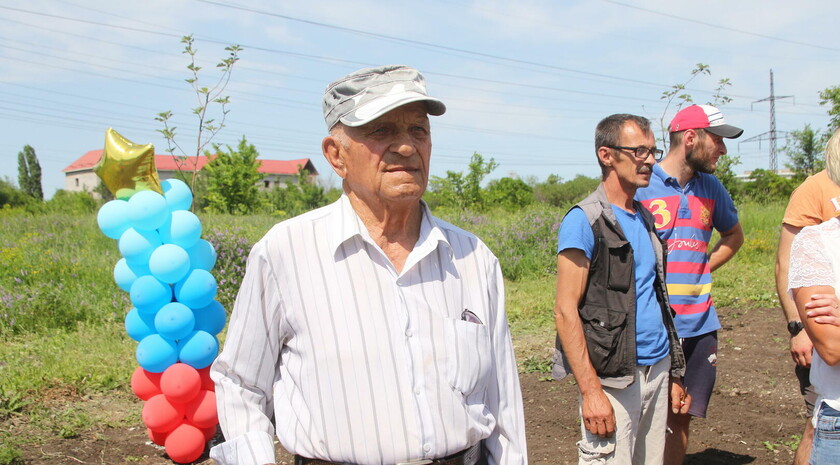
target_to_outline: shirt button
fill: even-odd
[[[414,391],[415,395],[419,396],[421,394],[421,390],[418,388],[417,387]]]
[[[430,444],[426,443],[428,444],[424,444],[423,449],[425,453],[429,453],[430,452],[432,448]]]
[[[406,337],[412,337],[413,335],[413,333],[411,329],[407,329],[405,332]]]

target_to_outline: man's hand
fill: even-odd
[[[800,331],[797,335],[790,338],[790,353],[795,363],[800,366],[809,367],[811,364],[813,345],[808,335],[805,331]]]
[[[671,377],[670,390],[670,401],[673,414],[687,414],[691,403],[691,397],[685,389],[680,379],[675,377]]]
[[[616,422],[613,408],[606,395],[601,388],[588,394],[582,395],[582,416],[586,429],[592,433],[602,437],[610,437],[614,434]]]
[[[836,326],[840,326],[840,302],[836,295],[828,294],[813,294],[809,302],[805,304],[806,314],[807,317],[817,323],[824,324],[830,324]]]

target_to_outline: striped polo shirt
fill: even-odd
[[[712,280],[708,259],[709,243],[714,229],[720,232],[729,230],[738,223],[737,210],[729,194],[717,178],[710,174],[698,173],[682,188],[676,178],[669,175],[657,163],[653,169],[650,185],[637,191],[636,197],[655,217],[655,225],[660,238],[667,242],[668,251],[667,270],[667,286],[672,306],[676,313],[675,322],[679,337],[693,337],[717,330],[720,326],[711,295]]]

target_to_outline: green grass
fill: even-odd
[[[37,405],[49,391],[66,388],[81,396],[96,393],[131,397],[128,380],[136,364],[134,353],[137,344],[126,336],[122,321],[130,306],[127,294],[116,287],[111,272],[119,256],[116,242],[99,233],[94,213],[25,215],[0,212],[0,353],[0,424],[13,416],[27,415],[44,420],[56,436],[72,436],[95,420],[71,414],[47,414]],[[540,205],[514,213],[496,211],[480,215],[448,215],[449,220],[477,234],[498,254],[506,270],[518,279],[506,281],[507,310],[518,357],[523,361],[522,369],[543,372],[554,347],[553,305],[556,282],[555,267],[556,224],[564,212]],[[739,210],[747,241],[733,260],[715,273],[714,295],[718,306],[741,309],[776,306],[773,270],[778,231],[784,205],[743,205]],[[278,219],[267,215],[246,216],[201,215],[205,234],[215,230],[253,245]],[[14,462],[15,445],[1,437],[8,446],[0,447],[0,465]]]

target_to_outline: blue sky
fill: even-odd
[[[709,64],[712,74],[697,77],[686,86],[697,104],[708,102],[720,78],[729,78],[733,84],[725,91],[734,100],[721,107],[729,123],[745,128],[743,140],[770,131],[769,102],[755,102],[770,96],[769,72],[774,71],[776,96],[794,96],[776,101],[776,125],[779,132],[800,129],[807,123],[822,130],[829,119],[819,104],[818,91],[840,83],[840,47],[836,23],[840,7],[836,0],[798,2],[757,0],[692,2],[617,0],[561,1],[427,0],[419,2],[372,0],[251,1],[183,0],[105,1],[93,0],[0,0],[0,175],[17,183],[17,153],[27,144],[34,147],[43,169],[43,188],[48,197],[65,184],[61,170],[89,150],[102,148],[106,129],[112,127],[137,144],[153,143],[158,154],[167,150],[154,115],[171,109],[180,145],[194,149],[197,121],[190,111],[196,100],[184,79],[189,76],[179,37],[194,34],[203,84],[210,86],[218,77],[214,65],[225,56],[224,45],[239,44],[243,49],[226,93],[231,99],[226,126],[213,142],[234,146],[244,134],[265,159],[311,158],[325,183],[338,183],[319,151],[325,130],[321,109],[322,91],[329,82],[360,67],[393,63],[410,64],[425,73],[429,92],[447,103],[447,114],[432,119],[433,141],[432,175],[443,176],[447,170],[464,171],[473,151],[500,163],[490,179],[510,175],[541,180],[554,173],[568,180],[579,174],[594,176],[598,173],[592,141],[595,124],[604,116],[624,111],[667,123],[677,109],[659,98],[672,85],[686,81],[696,63]],[[769,142],[729,142],[729,152],[741,158],[737,171],[769,167]],[[786,162],[780,150],[779,167]]]

